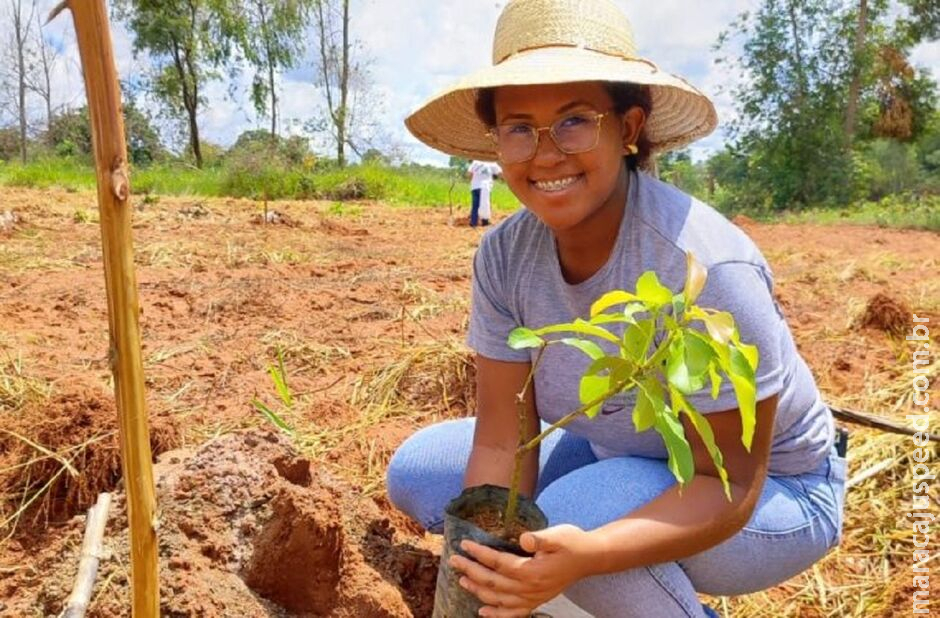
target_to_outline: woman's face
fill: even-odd
[[[541,131],[535,156],[529,160],[518,163],[502,163],[503,175],[510,188],[523,204],[556,232],[570,231],[602,210],[622,207],[626,196],[626,168],[623,161],[627,145],[636,143],[645,118],[641,108],[632,108],[621,118],[613,111],[613,102],[602,83],[587,83],[501,87],[496,90],[494,100],[497,124],[526,124],[536,128],[549,126],[560,118],[579,111],[605,115],[601,120],[598,143],[595,149],[577,154],[567,154],[559,150],[547,131]]]

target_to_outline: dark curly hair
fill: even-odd
[[[621,116],[633,107],[640,107],[648,118],[652,110],[652,98],[649,87],[637,84],[622,82],[602,82],[613,102],[615,114]],[[494,127],[496,123],[495,100],[495,88],[485,88],[478,91],[475,107],[477,115],[487,127]],[[651,154],[651,146],[643,130],[637,142],[638,154],[624,156],[629,170],[634,170],[647,167]]]

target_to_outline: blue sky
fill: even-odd
[[[411,160],[445,164],[446,157],[420,144],[404,130],[403,118],[436,91],[465,74],[489,63],[493,29],[505,0],[351,0],[352,31],[372,61],[370,106],[389,140],[403,147]],[[720,120],[719,131],[691,146],[693,157],[700,158],[721,146],[725,137],[721,127],[733,121],[733,105],[729,95],[720,92],[720,85],[727,85],[731,77],[722,65],[716,65],[711,48],[718,36],[741,11],[757,6],[758,0],[720,0],[712,2],[697,0],[615,0],[632,22],[640,54],[653,60],[663,69],[681,75],[714,99]],[[267,126],[264,119],[256,117],[244,93],[251,76],[247,71],[236,80],[237,102],[228,97],[231,84],[226,80],[210,84],[207,93],[210,103],[200,116],[200,126],[206,140],[229,146],[243,129]],[[312,80],[313,70],[303,66],[281,77],[281,113],[287,128],[293,118],[297,125],[322,110],[321,95]],[[77,52],[68,15],[63,15],[46,29],[63,46],[63,58],[58,68],[59,104],[80,105],[84,99]],[[118,23],[113,25],[114,44],[119,73],[125,78],[143,72],[146,60],[132,57],[130,37]],[[940,68],[940,42],[921,45],[913,54],[916,65]],[[41,1],[44,11],[54,2]]]

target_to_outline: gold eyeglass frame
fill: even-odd
[[[579,154],[590,151],[596,148],[599,142],[599,137],[601,124],[604,118],[612,113],[611,110],[594,115],[595,125],[595,137],[591,146],[587,148],[578,150],[566,150],[559,144],[558,139],[555,133],[555,126],[557,123],[578,114],[574,113],[559,117],[550,125],[542,127],[529,127],[536,135],[535,143],[532,153],[529,157],[517,161],[507,162],[503,160],[502,153],[499,149],[499,141],[496,132],[498,126],[507,126],[505,125],[499,125],[490,129],[486,134],[493,142],[497,147],[497,155],[500,161],[509,164],[523,163],[532,160],[537,154],[542,131],[548,131],[552,141],[561,153],[568,154]]]

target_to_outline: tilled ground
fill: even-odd
[[[259,225],[260,206],[244,200],[161,198],[157,201],[133,198],[145,368],[155,451],[198,447],[214,436],[253,426],[273,427],[252,403],[257,398],[294,429],[293,445],[315,464],[313,474],[338,479],[367,522],[346,535],[361,543],[373,522],[390,547],[411,547],[396,557],[419,555],[433,544],[386,506],[381,473],[396,445],[417,428],[439,418],[472,413],[472,371],[461,343],[467,320],[472,255],[481,232],[449,225],[444,211],[395,208],[380,204],[276,203],[282,223]],[[0,615],[29,598],[34,615],[55,611],[68,592],[68,560],[52,581],[46,560],[71,547],[82,524],[69,518],[85,510],[98,490],[114,489],[119,470],[107,355],[107,320],[98,229],[93,194],[2,188],[2,210],[15,210],[19,220],[0,236],[0,440],[0,466],[5,541],[0,556]],[[900,333],[912,312],[940,319],[940,237],[931,233],[844,226],[767,225],[741,221],[775,269],[778,297],[802,352],[831,402],[903,418],[909,391],[909,350]],[[909,525],[850,494],[849,509],[855,509],[842,554],[823,564],[820,584],[800,578],[739,609],[741,615],[786,615],[797,606],[801,615],[866,615],[892,607],[891,594],[851,593],[851,582],[865,581],[874,572],[872,530],[901,538]],[[164,603],[166,615],[228,615],[203,595],[188,593],[202,568],[233,574],[232,586],[257,604],[240,615],[276,615],[264,599],[314,615],[351,615],[354,594],[328,582],[338,603],[331,611],[282,597],[263,567],[283,559],[262,553],[253,563],[243,539],[217,551],[193,544],[197,557],[180,566],[166,553]],[[303,487],[308,498],[284,498],[300,491],[282,478],[283,492],[271,490],[252,533],[256,549],[279,514],[312,508],[311,525],[331,515],[305,502],[323,494]],[[126,604],[126,560],[119,547],[105,565],[94,611],[111,616]],[[383,615],[425,615],[426,605],[390,572],[413,567],[371,568],[394,590],[377,601]],[[280,352],[294,401],[289,407],[279,399],[268,371]],[[890,578],[900,577],[905,545],[889,546],[883,557]],[[907,482],[903,472],[889,472],[866,492]],[[827,586],[829,598],[800,598],[816,585]],[[853,472],[878,462],[855,460]],[[117,539],[122,520],[115,518],[110,528]],[[856,431],[856,444],[873,434]]]

